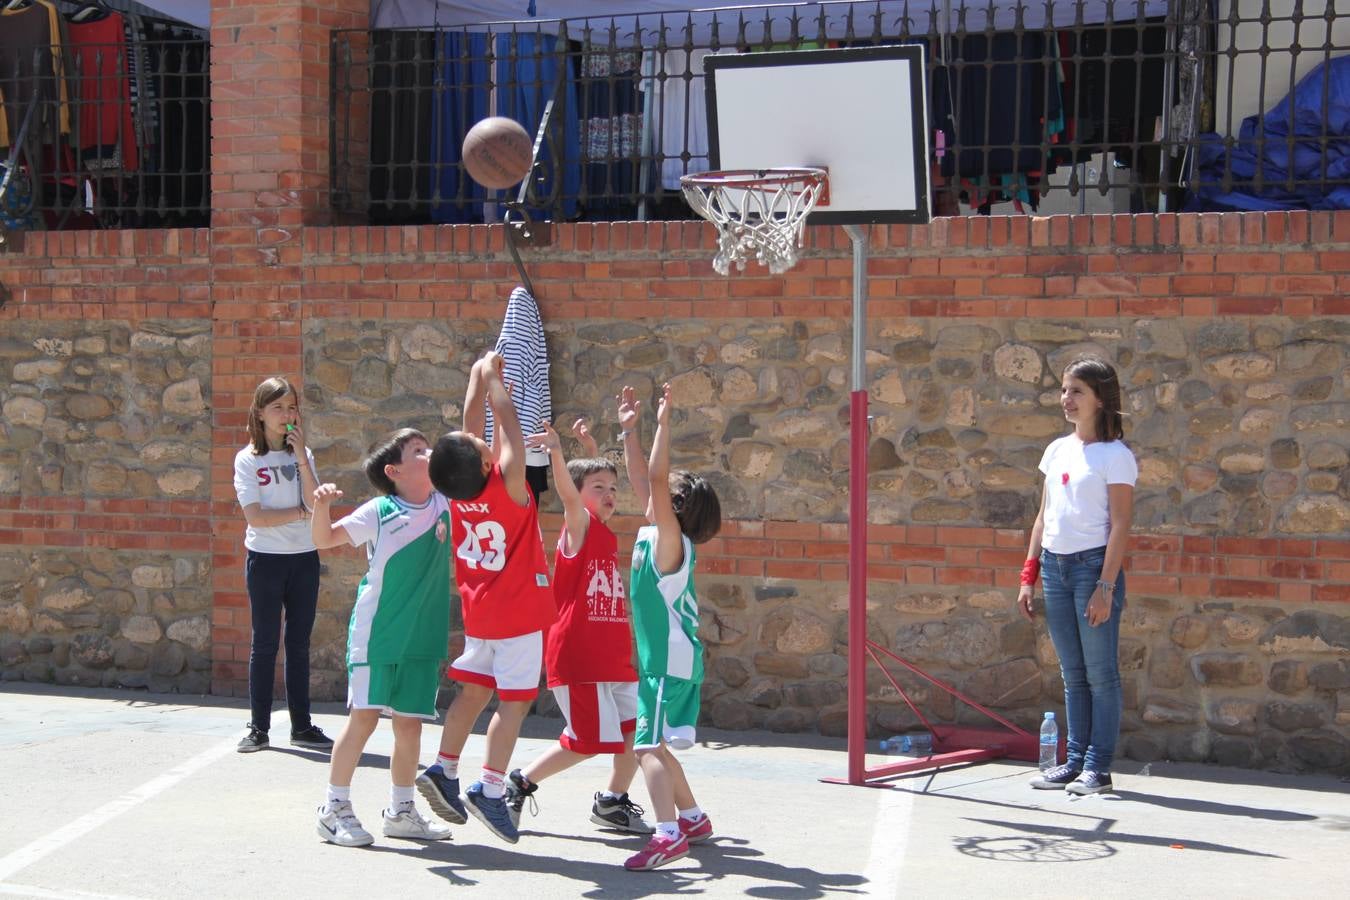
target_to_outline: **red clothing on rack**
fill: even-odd
[[[130,74],[123,16],[115,12],[110,12],[96,21],[68,23],[69,53],[73,57],[72,66],[78,72],[77,91],[79,104],[78,131],[81,148],[115,147],[120,151],[123,171],[138,170],[139,160],[132,113]]]

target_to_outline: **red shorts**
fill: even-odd
[[[574,752],[587,755],[621,753],[625,750],[625,735],[634,733],[636,723],[637,695],[637,682],[591,682],[561,685],[551,689],[566,720],[566,725],[559,739],[561,746]]]

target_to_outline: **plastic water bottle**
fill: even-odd
[[[1059,734],[1054,712],[1048,710],[1044,715],[1040,730],[1039,753],[1039,767],[1042,772],[1058,766],[1058,754]]]
[[[919,732],[901,735],[897,735],[881,740],[879,746],[880,752],[887,755],[902,755],[925,756],[931,755],[932,749],[932,735],[926,732]]]

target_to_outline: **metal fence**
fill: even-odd
[[[678,175],[709,168],[701,61],[710,53],[918,43],[926,47],[934,179],[933,209],[941,215],[1001,212],[1138,212],[1195,209],[1346,208],[1350,197],[1350,0],[925,0],[880,3],[872,0],[616,16],[335,32],[332,43],[332,167],[335,208],[352,220],[379,223],[492,221],[496,201],[464,173],[459,149],[467,129],[489,113],[514,117],[534,134],[548,100],[554,103],[528,193],[528,207],[552,220],[691,218],[677,188]],[[885,87],[873,98],[845,98],[863,115],[875,114]],[[810,108],[783,114],[810,118]]]
[[[0,55],[0,226],[6,230],[81,229],[208,225],[210,213],[209,42],[173,23],[148,22],[138,17],[134,40],[123,40],[121,20],[109,20],[116,41],[63,43],[46,39]]]

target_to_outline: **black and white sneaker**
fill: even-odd
[[[312,724],[304,729],[291,732],[290,743],[294,746],[328,752],[332,751],[334,743],[318,726]]]
[[[631,800],[626,792],[616,798],[607,798],[598,791],[594,796],[591,818],[592,822],[603,827],[638,834],[653,834],[655,829],[643,819],[645,809]]]
[[[505,797],[508,813],[514,826],[518,829],[523,807],[527,797],[530,803],[532,815],[538,816],[538,804],[533,795],[538,790],[538,785],[528,780],[519,769],[514,769],[509,773]]]
[[[1077,778],[1082,770],[1068,764],[1064,764],[1045,771],[1030,780],[1031,788],[1043,790],[1058,790],[1063,789]]]
[[[1078,795],[1088,795],[1112,790],[1112,780],[1109,773],[1085,770],[1071,783],[1066,786],[1066,792]]]
[[[250,725],[248,732],[237,744],[236,751],[240,753],[249,753],[267,749],[270,745],[268,733]]]

